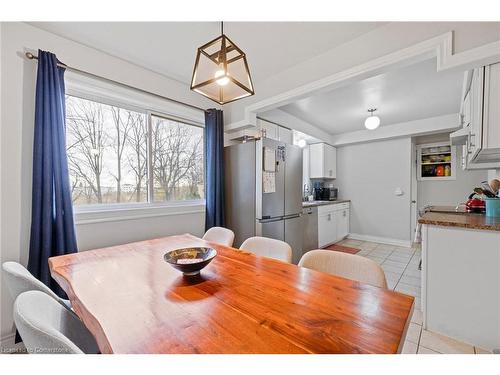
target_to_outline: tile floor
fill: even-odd
[[[402,351],[403,354],[483,354],[490,353],[483,349],[469,345],[433,332],[428,331],[422,328],[421,294],[421,272],[418,268],[421,257],[421,248],[409,248],[363,241],[350,239],[346,239],[337,244],[360,249],[357,254],[371,259],[380,264],[384,270],[389,288],[415,297],[415,308]]]

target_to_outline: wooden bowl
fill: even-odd
[[[192,247],[190,248],[184,248],[172,250],[168,252],[164,255],[164,260],[176,269],[182,272],[186,276],[193,276],[198,275],[203,268],[208,265],[217,254],[216,250],[212,248],[202,247]]]

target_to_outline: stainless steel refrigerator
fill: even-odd
[[[288,243],[293,248],[293,262],[297,263],[302,255],[303,238],[302,211],[302,149],[296,146],[266,138],[258,139],[225,147],[224,152],[225,162],[226,226],[235,232],[235,239],[234,246],[239,247],[244,240],[253,236],[262,236],[282,240]],[[274,168],[270,167],[274,162]]]

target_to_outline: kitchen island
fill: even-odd
[[[490,350],[500,347],[500,219],[478,214],[428,212],[418,220],[422,226],[422,301],[424,328]]]

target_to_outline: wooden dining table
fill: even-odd
[[[414,297],[256,255],[232,248],[210,243],[188,234],[184,234],[49,258],[49,264],[52,276],[66,292],[76,313],[94,336],[102,353],[397,353],[401,351],[412,313]],[[165,262],[163,257],[166,252],[174,249],[198,246],[216,248],[217,255],[198,277],[188,278]]]

